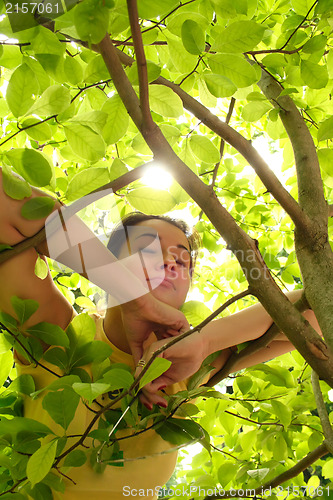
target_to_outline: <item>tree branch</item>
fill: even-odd
[[[280,204],[289,215],[293,221],[301,227],[306,223],[306,217],[295,200],[284,187],[269,167],[249,141],[227,124],[221,120],[204,106],[177,85],[169,81],[163,77],[159,77],[152,83],[163,85],[172,89],[181,99],[185,108],[200,120],[205,125],[227,142],[243,155],[255,171],[267,189]],[[120,60],[125,65],[129,66],[133,63],[133,59],[122,51],[116,49]]]
[[[139,22],[138,9],[136,0],[127,0],[127,5],[135,52],[138,72],[139,86],[140,104],[143,120],[142,126],[149,128],[153,127],[154,123],[151,115],[149,103],[149,89],[147,68],[147,64],[143,45],[141,32]]]
[[[281,332],[274,322],[261,337],[252,341],[240,352],[233,352],[225,364],[205,385],[209,386],[213,386],[225,378],[231,373],[232,373],[235,366],[240,360],[245,359],[269,345]],[[298,311],[303,312],[310,308],[303,293],[302,297],[293,305]]]
[[[328,450],[333,454],[333,430],[329,418],[326,407],[320,387],[318,374],[313,370],[311,375],[311,379],[313,390],[318,412],[320,419],[325,438],[325,443]]]
[[[263,70],[261,80],[257,83],[265,95],[272,103],[276,107],[280,110],[280,117],[290,139],[294,152],[297,173],[298,183],[299,203],[303,210],[310,218],[315,219],[320,226],[327,225],[327,204],[324,195],[323,184],[316,149],[310,132],[296,106],[290,97],[286,95],[280,96],[282,89],[280,85],[265,71]]]

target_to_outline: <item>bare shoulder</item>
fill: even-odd
[[[34,247],[29,249],[11,258],[0,265],[0,310],[15,316],[11,303],[11,297],[15,295],[23,299],[33,299],[39,303],[39,308],[27,323],[26,327],[44,321],[57,324],[63,328],[67,326],[72,316],[72,307],[55,285],[50,274],[43,280],[35,276],[35,265],[39,254]],[[21,200],[14,200],[5,194],[2,184],[2,172],[0,167],[0,243],[14,246],[39,230],[43,225],[45,221],[25,221],[21,215],[21,207],[28,198]]]

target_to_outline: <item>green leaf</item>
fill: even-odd
[[[252,101],[244,106],[242,112],[242,118],[247,121],[252,122],[257,121],[263,116],[271,109],[272,109],[271,105],[267,102],[261,101]]]
[[[53,210],[55,204],[55,200],[49,197],[45,196],[37,197],[31,199],[24,203],[24,204],[21,208],[21,216],[29,220],[37,220],[42,219],[48,216]]]
[[[106,80],[110,79],[110,75],[107,69],[104,61],[101,55],[97,55],[91,60],[89,62],[84,71],[84,80],[88,83],[95,83],[99,81]]]
[[[273,458],[278,461],[283,461],[287,459],[288,457],[288,447],[286,442],[281,432],[276,435],[276,439],[273,448]]]
[[[165,117],[171,117],[176,118],[183,114],[183,105],[181,100],[179,96],[173,92],[170,88],[160,85],[153,84],[149,86],[149,95],[151,110]]]
[[[6,164],[2,164],[2,182],[3,188],[5,193],[12,198],[17,200],[21,200],[26,197],[30,197],[32,193],[32,190],[29,184],[23,179],[22,179],[12,172],[12,171]]]
[[[169,211],[174,207],[176,203],[174,199],[167,191],[143,187],[135,189],[128,194],[127,197],[128,202],[136,209],[153,215],[157,215],[162,214]]]
[[[70,341],[71,350],[81,345],[92,342],[94,340],[96,333],[96,324],[92,317],[90,317],[88,313],[82,313],[76,316],[75,316],[66,330]]]
[[[207,163],[211,163],[215,164],[220,161],[220,153],[216,146],[204,135],[197,135],[191,134],[189,141],[190,147],[192,152],[198,159]]]
[[[111,391],[121,389],[125,389],[129,388],[132,384],[134,380],[133,375],[129,371],[117,368],[112,368],[106,372],[100,382],[109,384]]]
[[[83,78],[83,69],[82,65],[78,62],[77,58],[67,56],[64,61],[64,71],[66,75],[68,81],[73,85],[77,85],[82,82]]]
[[[180,42],[178,37],[173,38],[168,36],[167,39],[168,47],[172,63],[178,72],[183,73],[188,73],[192,71],[195,67],[197,63],[197,56],[191,54],[186,51],[186,52],[179,50],[180,46]]]
[[[24,115],[34,103],[32,96],[38,94],[39,86],[35,76],[33,72],[25,62],[17,68],[13,73],[9,81],[6,93],[6,99],[9,107],[14,116],[17,117]]]
[[[97,44],[103,39],[107,32],[109,21],[109,9],[102,4],[102,3],[95,0],[86,0],[76,5],[74,12],[74,21],[76,29],[80,39],[86,41],[90,44]]]
[[[80,378],[76,375],[68,375],[61,377],[56,380],[49,385],[47,386],[47,390],[50,391],[56,391],[60,389],[69,388],[73,387],[72,386],[74,382],[80,382]]]
[[[105,125],[107,118],[107,114],[103,111],[99,111],[92,111],[85,113],[81,113],[72,118],[71,122],[78,122],[82,125],[89,127],[97,133],[101,133]]]
[[[314,53],[325,49],[327,42],[327,37],[323,35],[316,35],[308,40],[303,46],[302,48],[302,52],[309,53]]]
[[[146,372],[141,379],[139,385],[139,389],[140,389],[152,381],[156,379],[166,371],[168,370],[171,365],[170,361],[164,358],[157,357],[152,363]]]
[[[128,128],[129,124],[129,116],[127,111],[118,94],[117,93],[105,102],[101,110],[107,114],[107,118],[105,126],[102,133],[104,139],[107,144],[114,144],[118,142],[125,134]]]
[[[12,369],[14,360],[13,359],[13,354],[11,350],[9,351],[4,353],[0,355],[0,386],[3,386],[9,376],[10,373]],[[0,428],[1,430],[1,425]]]
[[[69,90],[65,87],[61,85],[54,85],[47,88],[44,92],[39,99],[37,99],[33,105],[25,114],[35,114],[39,116],[44,116],[55,115],[60,113],[64,111],[69,107],[71,98]]]
[[[260,79],[260,74],[255,69],[244,57],[233,54],[218,54],[214,55],[210,55],[208,59],[209,65],[213,73],[222,75],[230,79],[236,86],[241,88],[249,86],[256,82]]]
[[[69,144],[74,152],[84,159],[94,162],[105,156],[105,144],[103,138],[91,128],[77,123],[67,123],[64,127],[64,131]]]
[[[34,486],[29,493],[34,500],[53,500],[53,496],[51,488],[43,482],[41,482],[34,485]]]
[[[45,322],[41,322],[27,329],[27,331],[29,334],[42,340],[49,345],[53,345],[66,347],[69,346],[69,340],[67,334],[60,327],[60,326]]]
[[[203,430],[200,425],[195,422],[191,420],[186,420],[174,418],[170,418],[161,425],[155,427],[156,433],[160,435],[163,439],[169,442],[174,445],[191,444],[194,440],[198,440],[203,439],[205,435]]]
[[[48,275],[49,270],[47,265],[45,261],[38,255],[37,254],[37,259],[35,265],[34,272],[36,276],[42,280],[44,280]]]
[[[333,459],[329,460],[326,460],[322,468],[322,474],[324,478],[328,479],[333,478]]]
[[[84,366],[85,365],[94,362],[102,361],[107,358],[111,355],[112,351],[111,347],[103,341],[95,341],[85,344],[79,347],[72,356],[71,361],[71,366],[74,367]]]
[[[301,60],[301,76],[305,84],[314,89],[319,89],[327,86],[328,81],[328,75],[327,66],[320,65],[312,62],[308,60]]]
[[[291,0],[291,4],[296,13],[302,16],[308,15],[308,13],[311,7],[314,7],[314,2],[311,1],[313,0]]]
[[[9,420],[3,418],[0,422],[0,435],[10,434],[14,436],[22,432],[29,432],[34,433],[41,437],[53,433],[46,425],[34,420],[27,417],[14,417]]]
[[[70,201],[80,198],[88,194],[92,191],[101,187],[109,183],[110,179],[109,173],[107,168],[97,167],[92,167],[82,171],[78,173],[70,180],[66,193],[66,198]]]
[[[48,362],[59,367],[60,369],[64,371],[67,369],[69,362],[68,356],[66,352],[62,349],[58,347],[54,347],[56,348],[48,349],[44,354],[43,359]]]
[[[42,26],[35,27],[35,33],[31,40],[31,49],[37,54],[51,54],[58,55],[62,56],[66,49],[65,44],[60,42],[56,34],[46,28]]]
[[[326,148],[322,148],[317,151],[319,163],[324,172],[326,172],[329,176],[333,177],[333,149]],[[333,119],[332,121],[332,138],[333,136]]]
[[[17,173],[21,175],[24,179],[34,186],[40,187],[49,185],[53,174],[53,167],[46,157],[41,153],[32,149],[25,148],[23,149],[18,148],[6,152],[6,157]]]
[[[22,128],[27,130],[24,131],[28,136],[37,141],[41,142],[45,142],[51,139],[53,133],[51,128],[49,124],[45,122],[38,118],[31,117],[26,119],[22,123]]]
[[[243,20],[245,21],[237,21],[224,28],[222,32],[217,36],[212,46],[212,50],[217,52],[230,53],[245,52],[253,49],[262,39],[265,28],[264,26],[253,21]]]
[[[75,392],[85,399],[91,404],[94,399],[110,390],[110,385],[103,383],[96,382],[94,383],[74,383],[72,386]]]
[[[182,24],[181,31],[181,36],[183,44],[186,50],[191,54],[198,55],[205,51],[205,34],[201,26],[196,22],[192,20],[187,20]]]
[[[64,387],[63,389],[55,392],[48,392],[44,397],[42,403],[43,408],[47,411],[53,420],[64,429],[67,430],[75,415],[76,410],[79,404],[80,398],[73,389],[68,387]]]
[[[228,78],[224,76],[216,74],[208,74],[204,74],[204,79],[206,83],[208,89],[210,93],[216,97],[227,97],[232,96],[236,92],[237,88],[232,81]]]
[[[40,304],[36,301],[31,299],[26,299],[24,300],[15,296],[11,296],[11,303],[21,325],[25,323],[37,310]]]
[[[128,172],[128,170],[126,166],[119,158],[115,158],[112,163],[110,167],[110,179],[111,181],[115,179]]]
[[[237,385],[243,395],[247,394],[249,392],[253,385],[253,381],[250,377],[246,376],[238,376],[236,380]]]
[[[261,469],[249,470],[248,469],[247,473],[251,478],[255,479],[258,483],[262,482],[267,475],[270,471],[270,469],[268,468],[259,468]]]
[[[150,0],[141,0],[138,4],[139,14],[140,17],[146,19],[150,19],[158,16],[162,16],[170,12],[179,5],[179,0],[170,0],[156,1],[152,3]]]
[[[10,388],[11,391],[15,391],[19,393],[29,395],[35,391],[35,384],[34,379],[31,375],[25,374],[23,374],[19,376],[11,383]]]
[[[333,137],[333,116],[332,116],[320,124],[317,134],[317,137],[318,141],[326,140],[328,139],[332,139]]]
[[[64,466],[67,467],[80,467],[86,463],[87,457],[86,453],[81,450],[74,450],[66,456],[64,462]]]
[[[147,67],[148,83],[152,82],[158,78],[160,76],[161,70],[160,66],[150,61],[147,61]],[[135,61],[129,68],[127,71],[127,75],[132,85],[139,85],[138,70],[137,64]],[[117,94],[116,95],[119,97]]]
[[[27,476],[32,485],[34,485],[39,482],[43,480],[51,468],[55,459],[57,447],[57,440],[53,440],[46,444],[41,446],[29,459],[27,465]]]
[[[209,316],[212,312],[204,303],[194,300],[185,302],[181,307],[181,310],[186,317],[188,321],[191,325],[196,326]]]

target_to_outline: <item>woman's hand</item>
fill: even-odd
[[[121,305],[122,318],[128,342],[132,352],[135,364],[136,364],[142,356],[144,350],[143,345],[153,331],[159,339],[165,339],[179,334],[189,330],[190,326],[183,313],[177,309],[162,302],[157,299],[150,294],[147,294],[139,298]]]
[[[156,379],[145,386],[140,397],[141,401],[151,410],[153,403],[165,407],[167,406],[166,400],[159,394],[159,391],[170,385],[177,383],[189,377],[197,371],[198,371],[203,361],[207,357],[206,346],[202,332],[196,332],[163,351],[159,356],[169,360],[172,364],[169,369]],[[157,349],[170,343],[171,339],[164,339],[152,343],[144,352],[141,359],[148,361]],[[140,365],[136,370],[135,375],[138,376],[143,369]]]

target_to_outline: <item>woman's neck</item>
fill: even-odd
[[[118,306],[107,309],[103,324],[105,333],[110,342],[122,351],[127,353],[131,353],[131,351],[128,343],[123,324],[121,310],[119,306]]]

